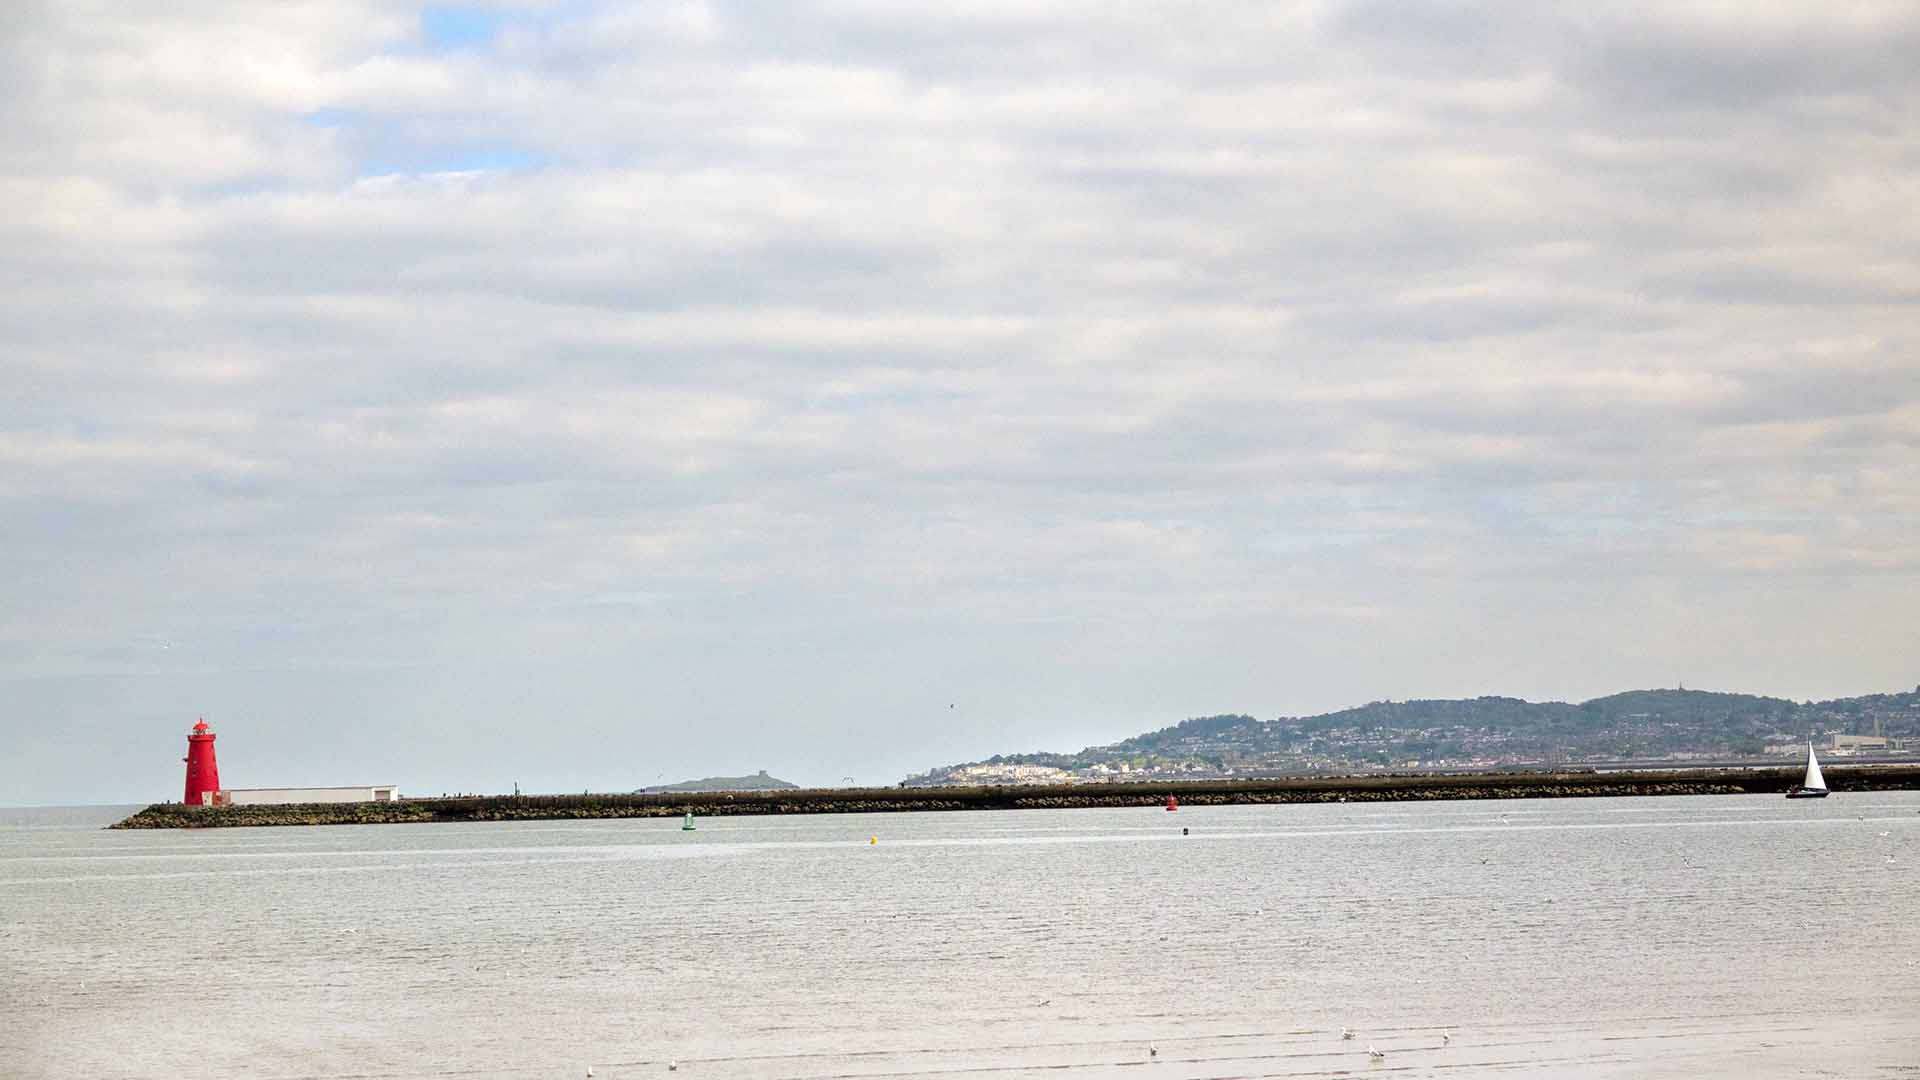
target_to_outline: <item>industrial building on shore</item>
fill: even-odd
[[[376,802],[391,802],[399,798],[394,784],[352,787],[223,789],[208,793],[206,805],[220,806]]]

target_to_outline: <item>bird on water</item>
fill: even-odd
[[[1340,1030],[1340,1037],[1344,1040],[1349,1040],[1353,1038],[1355,1033],[1344,1025]]]
[[[1158,1051],[1157,1046],[1152,1042],[1150,1042],[1148,1047],[1149,1057],[1157,1057]]]
[[[1382,1060],[1386,1057],[1385,1053],[1376,1049],[1370,1044],[1367,1051],[1370,1058],[1374,1060]]]

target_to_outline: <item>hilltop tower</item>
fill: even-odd
[[[188,736],[188,754],[183,760],[186,764],[184,804],[189,805],[203,805],[207,796],[220,789],[220,785],[214,746],[215,734],[202,717],[191,730]]]

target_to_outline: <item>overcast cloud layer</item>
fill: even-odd
[[[1920,8],[1913,4],[994,3],[923,6],[853,0],[413,9],[361,4],[98,4],[12,0],[0,15],[0,727],[0,803],[177,799],[182,734],[198,714],[216,723],[228,784],[398,782],[405,791],[610,788],[761,767],[802,782],[874,781],[1002,750],[1078,747],[1218,710],[1291,715],[1379,698],[1503,693],[1558,699],[1675,683],[1809,698],[1920,683]]]

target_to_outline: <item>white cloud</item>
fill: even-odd
[[[780,712],[825,742],[862,703],[892,702],[950,674],[1024,688],[978,733],[1146,727],[1194,700],[1274,713],[1461,688],[1572,697],[1667,671],[1591,667],[1584,641],[1658,639],[1686,663],[1794,697],[1907,684],[1914,637],[1877,599],[1917,581],[1920,361],[1914,353],[1916,142],[1911,5],[1658,5],[1568,16],[1537,7],[1405,4],[981,6],[911,13],[883,4],[685,4],[602,10],[504,5],[492,40],[430,48],[415,14],[376,6],[17,7],[0,29],[0,497],[0,679],[124,671],[504,669],[537,654],[608,698],[706,678],[684,706],[713,721],[770,703],[767,672],[793,681]],[[1737,637],[1645,631],[1692,601],[1749,623],[1791,622],[1813,587],[1877,634],[1792,661]],[[898,752],[839,746],[884,773],[925,766],[907,729]],[[1490,688],[1459,666],[1477,663],[1539,682]],[[476,743],[506,719],[476,704]],[[1475,661],[1459,639],[1519,652]]]

